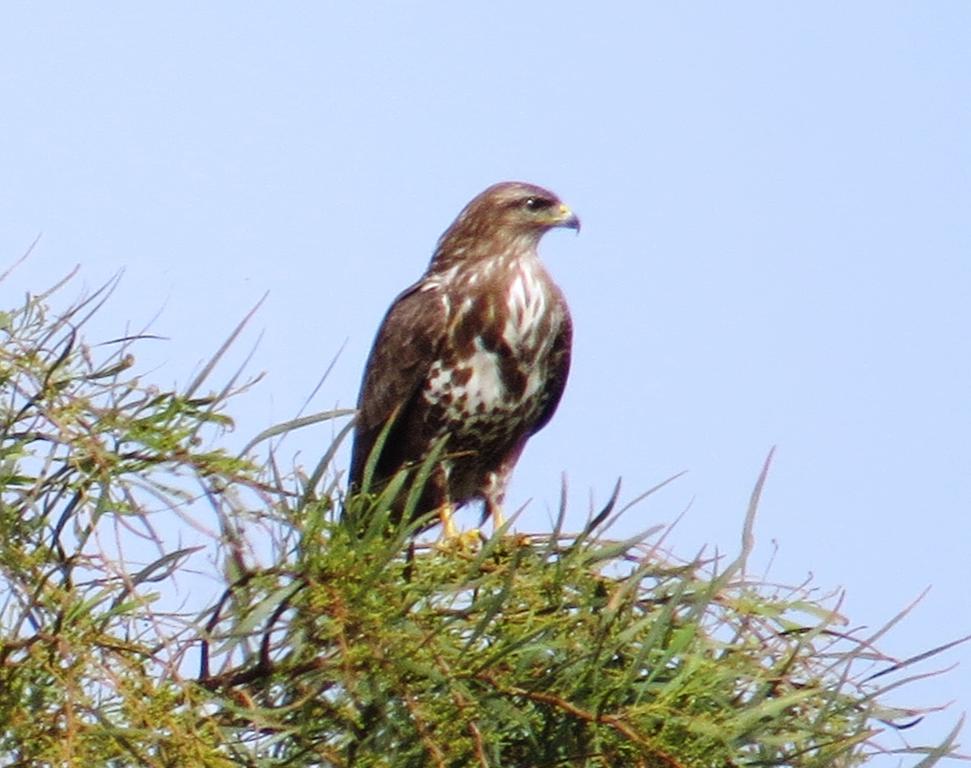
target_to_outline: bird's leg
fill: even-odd
[[[502,509],[502,503],[492,503],[487,499],[486,506],[486,515],[491,518],[493,525],[493,530],[496,531],[500,529],[505,523],[505,518]]]
[[[487,474],[483,495],[485,502],[485,517],[491,517],[494,532],[502,528],[505,523],[505,519],[502,508],[507,487],[513,469],[525,445],[525,438],[519,444],[514,446],[504,457],[500,465],[494,470]]]
[[[454,506],[449,499],[439,506],[438,511],[439,516],[442,526],[442,532],[441,537],[443,541],[453,539],[459,535],[453,519],[454,511]]]
[[[483,494],[485,502],[485,513],[483,520],[487,517],[491,518],[494,532],[499,530],[505,523],[505,518],[502,509],[508,478],[508,471],[501,469],[498,471],[490,472],[487,477],[487,483]]]
[[[449,475],[451,471],[450,463],[442,462],[435,470],[430,481],[434,484],[437,497],[442,500],[437,509],[442,528],[440,539],[442,543],[459,540],[460,534],[454,522],[455,505],[451,499],[449,489]]]

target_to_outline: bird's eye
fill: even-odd
[[[539,211],[547,209],[553,205],[553,201],[546,198],[530,196],[526,198],[523,203],[524,207],[531,211]]]

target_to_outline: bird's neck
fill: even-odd
[[[447,232],[440,240],[430,263],[428,273],[439,275],[467,269],[502,269],[513,265],[518,262],[530,262],[538,259],[537,248],[540,234],[530,231],[512,236],[502,234],[492,238],[484,238],[478,232],[467,235]]]

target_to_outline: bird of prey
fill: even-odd
[[[503,182],[490,187],[470,201],[440,238],[425,274],[396,298],[382,321],[367,362],[359,396],[349,476],[350,491],[359,491],[366,467],[383,430],[386,437],[371,465],[373,472],[368,490],[377,492],[401,469],[419,465],[444,438],[443,460],[435,467],[422,492],[414,514],[438,511],[445,539],[457,534],[451,517],[455,507],[480,498],[496,529],[503,524],[501,507],[509,477],[528,439],[550,421],[563,393],[570,365],[572,325],[565,299],[539,260],[537,248],[542,235],[557,226],[580,230],[579,218],[552,192],[528,183]],[[403,491],[395,503],[399,520],[406,495]]]

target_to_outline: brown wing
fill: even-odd
[[[448,316],[441,289],[420,282],[400,294],[389,309],[379,329],[366,366],[359,397],[348,485],[358,487],[365,465],[379,435],[390,417],[398,410],[396,423],[406,422],[409,405],[417,394],[438,354],[445,332]],[[392,430],[382,452],[382,459],[393,459],[397,437]]]
[[[562,313],[563,321],[559,332],[554,340],[551,355],[550,375],[546,385],[548,396],[542,412],[531,430],[531,434],[535,434],[549,422],[556,410],[564,391],[570,368],[572,341],[572,320],[564,297],[557,287],[555,288],[556,304],[556,310]]]

